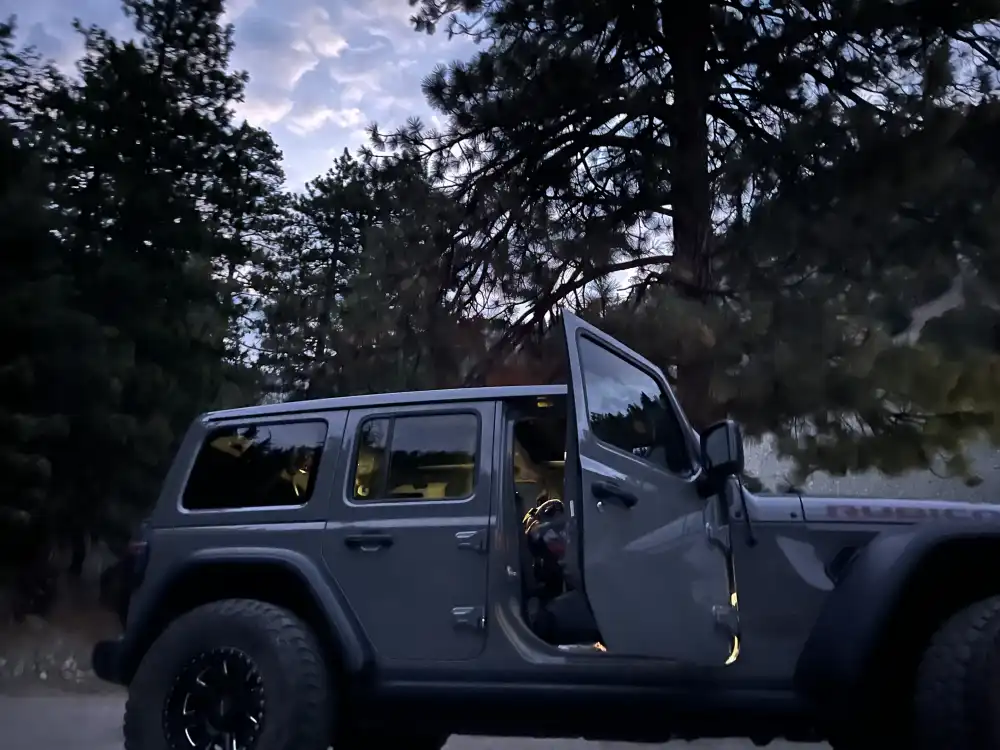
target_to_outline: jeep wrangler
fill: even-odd
[[[729,420],[696,434],[680,408],[664,374],[644,358],[569,312],[563,314],[570,386],[507,387],[370,395],[267,405],[210,413],[196,420],[183,441],[154,510],[132,549],[122,637],[96,645],[92,663],[100,678],[129,687],[123,729],[126,750],[342,750],[389,747],[438,750],[452,733],[645,741],[706,737],[830,741],[836,748],[907,746],[931,750],[996,750],[1000,738],[1000,509],[966,503],[757,495],[742,487],[743,450],[741,430]]]

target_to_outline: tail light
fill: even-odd
[[[128,544],[126,554],[130,561],[131,572],[129,576],[130,590],[138,588],[143,579],[149,555],[149,527],[148,522],[142,522],[136,534]]]
[[[149,554],[148,524],[144,522],[127,545],[125,552],[117,566],[118,571],[112,584],[114,591],[112,595],[109,591],[109,596],[114,602],[113,606],[123,626],[126,624],[132,593],[141,585],[147,565]]]

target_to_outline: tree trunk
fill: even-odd
[[[711,94],[707,67],[711,35],[710,3],[702,0],[691,5],[664,4],[662,16],[672,67],[674,102],[671,127],[672,171],[673,246],[676,259],[672,265],[696,287],[711,288],[712,195],[709,174],[709,135],[707,114]]]
[[[692,5],[664,4],[661,16],[671,62],[674,100],[671,126],[672,168],[673,252],[671,271],[689,284],[680,293],[703,302],[708,299],[707,293],[713,288],[711,255],[713,242],[713,197],[709,174],[709,144],[708,109],[712,93],[708,65],[712,39],[711,4],[705,0],[698,0]],[[705,358],[679,364],[677,393],[695,427],[703,427],[721,417],[710,396],[712,361]]]

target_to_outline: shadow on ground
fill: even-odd
[[[48,748],[63,750],[121,750],[121,721],[124,697],[121,693],[101,695],[69,695],[51,692],[30,696],[0,696],[0,724],[3,728],[3,750],[38,750]],[[539,740],[453,737],[445,750],[610,750],[615,749],[654,750],[657,746],[620,743],[591,743],[575,740]],[[754,746],[748,742],[724,740],[689,743],[670,743],[669,748],[689,747],[704,750],[748,750]],[[777,750],[814,747],[822,750],[826,746],[774,743],[768,747]]]

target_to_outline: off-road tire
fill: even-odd
[[[332,716],[334,709],[332,682],[316,637],[307,625],[288,610],[257,600],[233,599],[207,604],[186,613],[170,624],[145,655],[129,687],[123,730],[125,750],[170,750],[165,730],[165,706],[175,680],[187,664],[201,654],[217,650],[236,650],[250,659],[259,673],[265,710],[255,750],[327,750],[332,734]]]
[[[1000,595],[976,603],[954,615],[935,634],[918,668],[915,702],[916,746],[921,750],[994,750],[1000,746]]]

